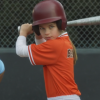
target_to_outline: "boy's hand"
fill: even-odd
[[[26,36],[33,33],[32,27],[32,24],[27,24],[29,23],[25,24],[22,24],[21,27],[20,31],[20,35],[23,36],[28,37]]]

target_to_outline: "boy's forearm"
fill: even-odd
[[[35,34],[35,41],[36,45],[40,44],[44,42],[45,42],[47,41],[43,38],[41,37],[43,36],[39,35]]]
[[[42,36],[40,35],[35,34],[35,38],[38,39],[42,39]]]

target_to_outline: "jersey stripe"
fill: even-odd
[[[32,60],[30,56],[30,48],[29,50],[30,46],[28,46],[28,52],[30,61],[33,66],[32,61]]]
[[[32,55],[31,49],[31,45],[30,44],[28,48],[30,49],[28,49],[29,53],[29,55],[30,61],[32,65],[36,65]]]

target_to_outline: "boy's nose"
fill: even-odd
[[[46,29],[45,33],[46,35],[50,34],[50,30],[48,29]]]

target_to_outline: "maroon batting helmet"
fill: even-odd
[[[60,20],[61,20],[61,29],[64,30],[65,30],[67,25],[67,21],[64,9],[62,5],[59,1],[55,0],[46,0],[42,1],[35,6],[34,9],[34,13],[32,15],[33,19],[33,23],[32,27],[33,25],[33,29],[35,32],[34,28],[35,30],[35,26],[46,23],[53,22]]]

